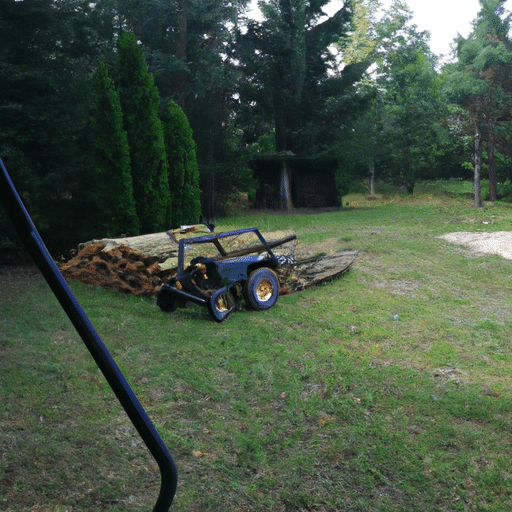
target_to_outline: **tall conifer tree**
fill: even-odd
[[[159,117],[160,97],[151,74],[148,70],[146,61],[133,33],[125,32],[121,37],[118,44],[119,68],[119,93],[124,119],[124,125],[128,135],[134,192],[138,215],[141,223],[141,232],[147,233],[165,230],[172,226],[171,211],[171,199],[168,178],[168,167],[164,142],[163,127]]]
[[[510,157],[512,150],[512,142],[509,135],[510,131],[512,99],[512,40],[509,35],[512,13],[505,11],[505,0],[480,0],[481,9],[474,23],[474,29],[467,39],[459,36],[456,41],[457,63],[446,66],[444,70],[448,80],[451,99],[461,105],[466,112],[465,126],[474,134],[475,141],[474,162],[474,207],[481,207],[480,170],[482,144],[488,144],[489,168],[489,200],[497,200],[497,178],[495,164],[495,148]]]
[[[199,179],[199,171],[196,154],[196,146],[188,119],[182,109],[174,101],[170,101],[166,113],[164,125],[166,147],[169,164],[169,182],[173,203],[173,222],[177,225],[197,222],[201,214]]]
[[[122,234],[135,235],[139,233],[140,224],[137,216],[134,197],[130,163],[130,158],[127,134],[123,126],[123,117],[119,97],[105,64],[100,61],[95,78],[96,92],[92,122],[94,143],[95,173],[96,178],[93,191],[98,207],[97,217],[99,226],[110,236]]]

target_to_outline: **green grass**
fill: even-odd
[[[512,262],[496,256],[471,257],[465,249],[439,240],[435,235],[455,231],[512,231],[512,208],[500,203],[474,210],[465,190],[449,189],[420,192],[411,198],[392,196],[371,201],[360,195],[349,200],[365,208],[307,215],[262,214],[223,220],[221,228],[257,226],[264,230],[293,229],[302,243],[316,243],[333,237],[340,248],[360,251],[350,272],[334,282],[280,299],[269,312],[239,311],[221,325],[210,321],[207,311],[196,307],[165,315],[151,301],[72,282],[73,290],[171,450],[179,470],[179,487],[172,510],[181,511],[340,511],[480,510],[507,511],[512,508],[512,296]],[[19,284],[16,294],[0,303],[0,511],[40,511],[151,510],[159,489],[158,469],[43,280]]]

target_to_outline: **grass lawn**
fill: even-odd
[[[171,511],[511,511],[512,503],[512,261],[491,255],[477,257],[435,236],[454,231],[512,231],[512,205],[497,203],[475,210],[464,184],[449,182],[443,187],[420,184],[414,197],[380,195],[371,202],[361,194],[344,198],[352,210],[302,215],[255,214],[219,221],[219,229],[256,226],[262,230],[293,229],[302,245],[335,238],[340,250],[360,251],[350,271],[341,278],[316,288],[279,298],[275,307],[266,312],[239,311],[222,324],[212,322],[206,310],[196,307],[163,315],[151,299],[131,297],[73,282],[72,289],[172,452],[179,471],[178,491]],[[0,511],[147,511],[154,505],[160,484],[157,467],[43,279],[21,280],[8,298],[0,300]]]

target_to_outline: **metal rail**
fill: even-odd
[[[77,331],[144,442],[159,466],[161,477],[161,487],[153,512],[167,512],[171,505],[177,488],[177,470],[171,455],[168,449],[118,367],[56,266],[22,202],[0,157],[0,198],[25,247],[38,267]]]

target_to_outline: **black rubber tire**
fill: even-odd
[[[244,292],[245,298],[251,307],[257,310],[267,310],[274,306],[278,298],[279,292],[279,286],[276,274],[270,268],[262,267],[253,271],[249,276],[244,288]]]
[[[174,297],[168,289],[170,285],[164,284],[161,288],[157,294],[156,301],[157,306],[161,309],[161,311],[169,313],[174,312],[177,308],[176,302]]]

